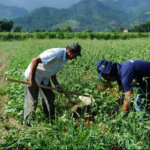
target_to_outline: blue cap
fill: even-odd
[[[118,72],[120,72],[121,66],[122,65],[118,63],[114,63],[110,61],[108,61],[105,59],[102,60],[97,63],[97,70],[99,74],[99,75],[98,79],[100,79],[100,78],[102,74],[102,73],[112,75],[110,76],[118,77]]]
[[[110,74],[111,70],[112,70],[113,64],[112,62],[105,59],[102,60],[97,63],[97,70],[99,74],[98,79],[100,79],[100,78],[102,74],[102,73],[109,74]]]
[[[103,73],[104,73],[108,64],[108,61],[105,59],[102,60],[97,63],[97,70],[99,74],[98,78],[99,80],[102,74]]]

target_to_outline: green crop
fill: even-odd
[[[54,126],[49,121],[45,119],[43,111],[39,102],[37,109],[35,113],[36,117],[35,121],[31,121],[32,127],[30,128],[22,125],[16,129],[12,127],[8,132],[3,143],[0,143],[0,147],[4,149],[114,149],[150,149],[149,139],[147,135],[150,128],[150,122],[146,120],[141,123],[139,118],[140,114],[135,112],[134,108],[127,117],[122,118],[116,114],[111,118],[108,113],[115,105],[117,97],[117,83],[108,83],[102,79],[98,80],[98,74],[96,70],[96,65],[99,60],[103,59],[107,59],[111,61],[121,63],[128,60],[138,59],[150,61],[150,38],[139,38],[127,40],[121,40],[128,38],[122,35],[122,39],[117,40],[99,40],[93,39],[92,34],[88,35],[92,40],[86,39],[85,35],[79,34],[74,35],[84,39],[69,39],[69,34],[62,35],[61,33],[56,37],[59,39],[44,39],[40,40],[36,39],[31,39],[20,41],[1,42],[1,49],[3,49],[7,52],[13,50],[14,54],[9,60],[9,68],[4,72],[6,76],[24,81],[24,74],[25,70],[33,58],[36,57],[45,50],[56,47],[63,48],[72,42],[77,42],[81,45],[82,49],[81,51],[82,57],[78,57],[77,60],[68,61],[57,74],[58,81],[63,88],[67,90],[83,93],[89,93],[96,101],[91,107],[89,111],[88,107],[81,111],[81,115],[79,112],[75,113],[71,111],[71,108],[79,104],[78,96],[67,94],[62,94],[55,92],[56,118]],[[6,87],[4,89],[0,89],[0,95],[8,93],[9,97],[8,102],[4,107],[7,115],[15,118],[18,123],[22,124],[23,118],[24,92],[24,85],[8,82]],[[118,34],[114,35],[110,35],[117,39]],[[5,122],[3,126],[4,128],[9,125]],[[37,34],[35,35],[40,38],[42,36]],[[102,35],[107,39],[108,35]],[[62,40],[62,36],[68,38]],[[100,39],[101,39],[100,35],[96,36]],[[84,115],[88,116],[87,118],[83,117]],[[131,37],[135,37],[132,33]]]

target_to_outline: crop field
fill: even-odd
[[[35,120],[31,122],[32,127],[28,127],[22,124],[23,120],[24,94],[24,85],[19,83],[7,82],[2,88],[0,85],[0,102],[2,102],[4,96],[7,96],[7,102],[2,106],[6,118],[12,118],[16,120],[17,127],[4,119],[4,115],[0,114],[1,134],[7,130],[7,134],[4,134],[3,139],[0,144],[0,148],[5,149],[149,149],[150,145],[149,138],[147,134],[150,129],[150,121],[146,121],[140,122],[140,113],[135,112],[134,108],[132,108],[128,116],[122,118],[119,113],[110,117],[108,114],[110,110],[116,105],[118,87],[116,82],[110,83],[102,79],[98,80],[98,74],[96,70],[96,65],[99,60],[103,59],[107,59],[111,61],[121,63],[125,61],[137,59],[150,61],[150,40],[149,36],[144,38],[139,38],[127,40],[117,39],[119,40],[75,39],[30,39],[22,41],[0,41],[0,58],[7,56],[6,60],[0,61],[0,69],[3,63],[9,65],[6,69],[0,72],[0,78],[12,78],[22,80],[24,80],[24,74],[25,70],[33,58],[37,56],[44,51],[51,48],[63,48],[72,42],[77,42],[81,45],[82,49],[81,51],[82,57],[79,57],[75,60],[68,61],[57,74],[58,81],[63,88],[71,91],[90,94],[96,101],[91,106],[85,107],[80,106],[81,102],[77,95],[65,94],[61,94],[54,91],[55,93],[56,116],[55,125],[51,125],[50,121],[46,120],[39,100],[38,106],[36,112],[36,116]],[[137,89],[134,89],[134,96],[135,98]],[[77,107],[76,111],[72,111],[74,107]]]

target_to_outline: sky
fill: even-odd
[[[36,8],[44,6],[48,7],[61,8],[67,8],[72,5],[77,3],[78,2],[82,0],[0,0],[0,3],[4,5],[11,6],[15,6],[24,8],[29,11],[30,11]]]

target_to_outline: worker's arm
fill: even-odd
[[[35,57],[37,58],[33,58],[31,62],[30,71],[30,81],[29,82],[31,87],[32,87],[36,88],[37,86],[37,84],[35,80],[35,74],[37,67],[39,63],[42,63],[42,61],[40,57]]]
[[[63,93],[63,89],[64,90],[59,84],[57,80],[56,73],[53,77],[52,75],[51,78],[56,88],[56,85],[58,89],[57,92],[62,93]]]
[[[131,90],[125,93],[125,101],[123,105],[123,110],[122,108],[121,114],[124,112],[129,111],[129,105],[131,105],[132,107],[133,102],[131,100],[131,95],[133,94],[133,90]]]
[[[119,86],[119,89],[118,94],[120,94],[120,96],[117,101],[116,106],[112,109],[110,110],[109,114],[110,116],[114,114],[116,113],[114,112],[118,112],[119,108],[119,106],[123,104],[124,96],[125,95],[121,93],[125,93],[124,92],[123,86]]]
[[[120,96],[117,101],[116,107],[117,106],[118,108],[120,104],[121,106],[123,103],[124,98],[124,94],[122,93],[124,93],[124,89],[123,86],[119,86],[119,90],[118,94],[121,94],[118,96]]]

